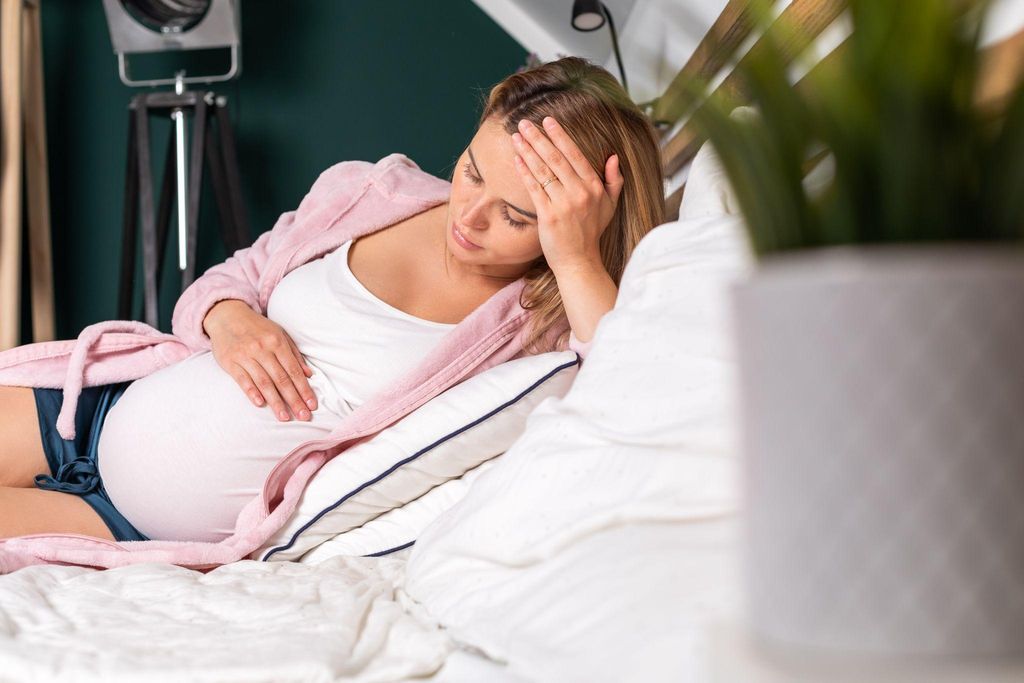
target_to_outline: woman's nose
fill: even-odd
[[[483,197],[477,197],[468,202],[462,214],[462,224],[471,227],[478,229],[483,229],[487,227],[487,221],[484,208]]]

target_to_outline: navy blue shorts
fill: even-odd
[[[44,452],[50,468],[50,475],[39,474],[35,479],[36,488],[54,490],[78,495],[97,512],[117,541],[151,540],[136,529],[116,510],[103,486],[97,466],[97,446],[102,425],[107,413],[132,382],[126,382],[83,388],[79,398],[75,418],[76,435],[73,441],[64,440],[57,431],[55,423],[63,400],[63,389],[33,388]]]

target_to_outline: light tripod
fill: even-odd
[[[221,224],[221,237],[228,254],[252,244],[240,191],[240,182],[234,138],[226,99],[210,91],[185,91],[179,84],[174,92],[149,92],[136,95],[129,105],[129,131],[124,210],[124,226],[118,313],[119,319],[134,319],[131,310],[135,269],[136,229],[141,217],[143,276],[143,321],[154,327],[159,328],[158,297],[171,214],[171,198],[176,185],[179,220],[186,228],[179,232],[179,265],[182,291],[195,280],[196,252],[204,160],[208,165]],[[158,208],[155,212],[150,146],[150,116],[171,114],[176,130],[169,136]],[[192,133],[187,168],[184,159],[184,119],[187,112],[192,112]]]
[[[159,329],[158,295],[174,193],[177,198],[179,263],[182,290],[195,280],[196,252],[204,160],[209,164],[210,175],[219,211],[222,239],[229,254],[251,243],[242,200],[233,133],[225,99],[210,91],[185,92],[185,84],[223,82],[239,77],[241,69],[240,44],[240,0],[102,0],[122,83],[130,87],[155,87],[173,84],[174,92],[144,92],[133,97],[129,106],[129,131],[118,317],[131,320],[135,263],[136,231],[141,218],[143,273],[143,313],[145,322]],[[184,71],[178,71],[173,78],[133,78],[129,65],[129,54],[225,49],[230,51],[231,65],[227,72],[186,77]],[[150,147],[150,116],[170,114],[175,129],[169,138],[158,208],[155,212]],[[185,115],[192,114],[192,139],[186,142]],[[191,148],[186,161],[186,146]]]

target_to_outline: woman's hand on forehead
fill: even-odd
[[[612,155],[605,161],[604,181],[593,169],[579,148],[557,121],[549,116],[542,121],[547,135],[526,119],[519,121],[519,132],[512,135],[515,166],[536,207],[539,237],[545,257],[552,270],[577,264],[600,262],[600,237],[611,222],[624,182],[620,172],[617,153]]]

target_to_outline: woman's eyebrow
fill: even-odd
[[[503,199],[502,201],[511,208],[523,215],[531,218],[535,220],[537,219],[537,215],[533,213],[520,208]],[[483,181],[483,176],[480,171],[470,147],[467,146],[467,151],[474,168],[478,176]]]

